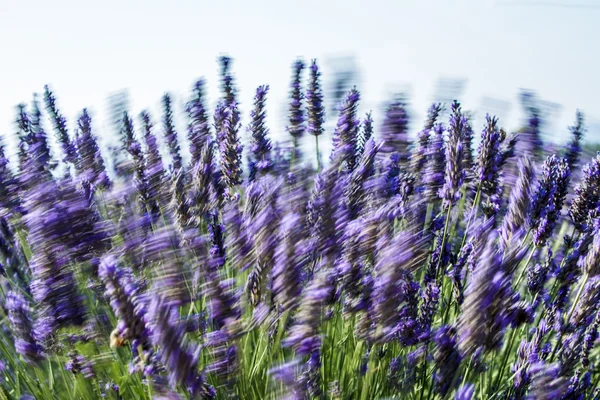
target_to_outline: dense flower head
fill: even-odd
[[[96,187],[103,189],[107,189],[111,187],[111,182],[106,170],[104,160],[97,143],[97,139],[93,133],[91,125],[92,119],[86,109],[84,109],[77,123],[78,126],[76,144],[78,157],[76,166],[83,179],[86,179]]]
[[[33,323],[31,314],[32,310],[30,304],[22,294],[17,292],[8,292],[6,300],[6,308],[8,312],[8,316],[14,335],[16,351],[28,362],[35,363],[42,361],[44,357],[43,349],[37,341],[33,334]]]
[[[223,110],[224,116],[222,126],[222,130],[219,134],[219,145],[221,160],[221,170],[222,176],[227,187],[232,188],[241,183],[242,167],[242,147],[239,136],[240,124],[240,117],[238,107],[235,102]]]
[[[569,128],[572,136],[572,140],[568,145],[567,150],[565,156],[570,169],[575,171],[580,156],[581,150],[581,141],[586,130],[584,124],[584,117],[582,112],[578,110],[576,113],[576,120],[574,125]]]
[[[533,197],[531,211],[529,215],[529,221],[530,227],[533,232],[535,242],[538,246],[544,244],[550,236],[556,224],[560,214],[566,194],[570,177],[570,172],[566,158],[559,159],[554,155],[548,157],[543,166],[542,175],[539,180],[538,187],[536,192]]]
[[[496,194],[498,185],[499,174],[500,170],[499,159],[501,155],[500,148],[503,138],[500,131],[497,127],[497,118],[486,115],[486,125],[481,135],[481,141],[479,147],[476,169],[476,173],[475,177],[481,186],[482,192],[489,196]]]
[[[254,156],[254,162],[257,170],[263,174],[269,171],[272,166],[272,162],[270,158],[271,147],[271,143],[268,137],[269,131],[266,125],[266,108],[265,106],[266,96],[269,90],[269,85],[257,87],[256,94],[254,100],[254,108],[251,114],[251,122],[248,130],[251,135],[251,142],[250,149]]]
[[[47,84],[44,88],[44,98],[47,110],[51,117],[54,129],[57,135],[65,156],[65,161],[73,163],[76,159],[77,155],[68,133],[66,118],[60,113],[56,104],[56,98]]]
[[[323,101],[323,96],[320,79],[321,75],[316,60],[312,60],[310,68],[310,74],[309,85],[306,94],[307,122],[307,130],[310,135],[318,136],[322,134],[324,130],[323,126],[325,118],[325,111]]]
[[[339,115],[336,128],[334,132],[333,143],[332,159],[337,158],[340,163],[345,163],[347,171],[352,171],[356,164],[356,146],[360,122],[357,118],[357,111],[360,95],[357,89],[354,88],[349,91],[345,100],[340,106],[339,111]]]
[[[302,90],[301,74],[305,67],[303,60],[297,60],[293,65],[293,75],[291,84],[290,101],[288,123],[287,130],[296,140],[303,135],[305,128],[304,121],[305,123],[305,112],[303,106],[304,94]]]
[[[197,371],[198,356],[184,339],[185,332],[178,321],[175,310],[164,303],[159,296],[153,297],[149,305],[147,319],[152,329],[152,341],[155,346],[160,346],[160,357],[168,372],[169,382],[173,388],[180,384],[186,387],[192,396],[198,396],[203,399],[214,399],[216,395],[214,388],[207,383],[203,375]]]
[[[402,164],[404,165],[407,163],[409,155],[408,150],[409,145],[408,130],[409,118],[406,109],[405,101],[402,95],[397,95],[395,99],[391,101],[387,107],[381,131],[380,140],[384,142],[380,154],[383,159],[394,153],[398,153]]]
[[[584,166],[582,170],[583,174],[581,181],[575,186],[575,195],[572,201],[569,211],[569,215],[576,228],[580,231],[584,232],[588,230],[591,219],[596,216],[596,208],[600,199],[600,154],[597,154],[591,161]]]
[[[172,168],[175,170],[179,170],[182,166],[182,159],[180,153],[180,148],[178,140],[178,135],[176,131],[173,118],[172,103],[171,97],[168,93],[164,95],[162,100],[163,104],[163,114],[164,136],[172,158]]]
[[[463,168],[463,138],[465,133],[467,122],[466,118],[462,113],[460,104],[455,101],[452,105],[452,113],[449,124],[448,133],[448,139],[445,145],[446,160],[444,185],[441,190],[440,195],[444,200],[444,204],[445,208],[450,208],[460,197],[460,189],[465,177],[465,172]]]
[[[446,166],[446,156],[443,149],[444,143],[444,128],[442,124],[436,124],[433,129],[432,137],[427,148],[426,156],[427,162],[424,170],[423,181],[425,185],[425,196],[429,202],[439,199],[439,193],[444,183],[444,173]]]
[[[191,161],[191,165],[195,164],[200,160],[203,149],[210,144],[211,138],[210,124],[205,104],[204,80],[200,79],[195,83],[193,91],[193,96],[191,100],[187,105],[186,109],[188,116],[188,138],[190,145]]]
[[[430,141],[431,130],[433,129],[442,110],[442,106],[441,103],[434,103],[429,108],[427,112],[427,117],[423,129],[417,133],[417,142],[412,154],[411,155],[411,168],[415,174],[420,174],[425,166],[427,159],[427,152]]]

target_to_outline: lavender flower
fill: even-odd
[[[500,149],[503,139],[500,131],[497,127],[497,118],[486,115],[486,125],[481,135],[481,140],[478,151],[478,155],[476,165],[476,173],[475,177],[483,194],[490,196],[497,194],[499,182],[500,164],[499,163],[501,154]]]
[[[55,166],[52,161],[49,146],[47,140],[47,135],[42,126],[42,117],[41,112],[37,98],[37,93],[34,97],[32,107],[32,111],[30,115],[30,123],[29,127],[30,131],[30,144],[38,144],[40,148],[39,153],[41,157],[40,161],[45,168],[53,169]]]
[[[228,106],[232,104],[236,101],[235,97],[236,93],[233,83],[233,76],[231,75],[230,66],[232,59],[227,56],[220,56],[219,59],[219,63],[221,68],[220,72],[221,82],[221,88],[225,102],[226,106]]]
[[[17,292],[8,292],[6,299],[6,308],[8,311],[8,317],[14,334],[16,351],[28,362],[35,364],[41,362],[44,358],[43,349],[38,343],[33,334],[33,322],[31,318],[31,309],[29,304],[23,295]]]
[[[115,347],[119,347],[128,342],[139,344],[146,348],[149,338],[148,339],[149,332],[144,318],[145,318],[147,303],[146,298],[141,289],[141,285],[130,270],[119,265],[117,258],[111,255],[103,257],[99,267],[98,274],[104,285],[106,290],[106,294],[109,298],[111,307],[118,319],[117,325],[115,329],[111,334],[111,346]]]
[[[190,143],[191,163],[192,166],[201,160],[201,155],[205,146],[209,146],[211,141],[211,134],[207,111],[204,102],[204,86],[205,82],[202,78],[195,83],[192,100],[188,104],[186,109],[189,121],[188,126],[188,139]]]
[[[475,389],[474,385],[473,384],[469,384],[467,383],[458,388],[455,395],[454,400],[471,400],[473,396]]]
[[[148,178],[148,182],[152,191],[157,197],[153,200],[164,204],[166,201],[165,197],[166,193],[162,194],[159,192],[164,191],[164,172],[163,165],[156,138],[152,132],[153,125],[150,118],[150,114],[146,111],[142,111],[140,115],[142,122],[144,135],[144,139],[147,150],[145,159],[146,165],[146,174]]]
[[[305,119],[304,111],[302,105],[303,96],[301,84],[301,75],[305,65],[303,61],[297,60],[293,65],[293,76],[291,86],[289,116],[289,122],[286,130],[292,135],[296,148],[298,139],[302,137],[305,129],[304,123]]]
[[[531,230],[533,231],[534,241],[537,246],[545,244],[552,232],[560,215],[560,212],[567,189],[570,177],[570,173],[566,159],[558,159],[554,155],[548,157],[543,167],[542,176],[539,181],[537,190],[533,198],[531,211],[529,215],[529,222]]]
[[[170,386],[174,388],[180,384],[186,387],[192,397],[197,396],[203,399],[212,399],[216,397],[215,389],[207,383],[203,375],[197,372],[199,354],[192,351],[191,346],[184,339],[185,333],[177,319],[176,310],[166,305],[159,297],[155,296],[149,306],[147,319],[152,327],[152,341],[154,345],[160,347],[160,357],[168,372]]]
[[[164,136],[170,152],[173,162],[172,167],[175,171],[181,169],[182,165],[182,160],[180,154],[180,150],[177,133],[174,125],[172,107],[172,103],[170,95],[167,93],[162,97],[163,107],[163,114]]]
[[[260,302],[263,291],[263,283],[273,264],[275,249],[277,241],[277,224],[280,213],[277,205],[279,194],[279,188],[281,183],[268,177],[264,177],[262,182],[259,183],[261,187],[260,202],[250,225],[250,236],[253,237],[256,262],[248,278],[247,288],[246,289],[250,297],[251,303],[255,306]]]
[[[406,341],[411,342],[417,338],[412,336],[411,332],[416,326],[416,299],[412,279],[409,272],[417,265],[420,259],[419,252],[419,247],[416,242],[415,236],[405,232],[400,232],[389,244],[381,249],[375,269],[375,285],[373,295],[375,318],[377,325],[376,337],[374,339],[380,342],[387,342],[398,334],[403,335]]]
[[[430,202],[437,200],[442,187],[444,184],[444,173],[446,166],[446,156],[443,149],[444,143],[443,133],[444,131],[443,125],[439,124],[436,124],[433,129],[433,135],[427,149],[427,153],[426,157],[427,161],[423,178],[426,189],[425,190],[425,197],[429,203]]]
[[[141,214],[148,213],[155,218],[160,214],[159,206],[156,200],[154,189],[150,184],[146,167],[145,159],[142,151],[141,146],[134,136],[133,122],[125,111],[123,118],[123,122],[122,135],[126,150],[129,152],[133,160],[135,176],[135,185],[138,192],[138,203]]]
[[[583,176],[581,181],[575,188],[575,195],[572,201],[569,211],[569,215],[575,226],[581,232],[586,232],[590,227],[590,219],[596,217],[596,209],[597,205],[600,200],[600,152],[587,164],[583,168]]]
[[[362,127],[357,138],[357,149],[356,153],[357,159],[357,163],[359,162],[360,158],[364,152],[366,144],[371,138],[373,135],[373,120],[370,112],[368,112],[363,122]]]
[[[465,177],[465,173],[462,165],[463,157],[463,137],[465,133],[466,119],[463,115],[459,103],[455,101],[452,106],[452,115],[450,119],[448,141],[445,148],[446,155],[445,182],[441,190],[440,195],[444,200],[444,208],[451,208],[460,197],[460,189]]]
[[[344,192],[345,205],[348,210],[350,219],[353,219],[357,217],[364,206],[366,202],[365,192],[367,192],[366,182],[374,172],[374,168],[375,158],[381,148],[381,143],[377,144],[371,139],[366,145],[365,151],[362,156],[357,167],[352,172]]]
[[[318,136],[322,134],[324,130],[323,126],[325,118],[325,112],[323,102],[323,95],[321,87],[320,78],[321,74],[315,59],[313,59],[310,68],[310,76],[309,85],[306,94],[307,122],[307,130],[310,135]]]
[[[472,126],[471,116],[466,114],[465,119],[465,123],[462,138],[463,152],[463,156],[462,165],[465,170],[465,180],[470,182],[473,165],[473,156],[472,143],[474,134]]]
[[[245,271],[250,267],[251,259],[250,255],[252,248],[252,241],[244,225],[239,203],[240,199],[240,195],[235,195],[229,201],[225,203],[223,213],[223,219],[225,226],[226,237],[225,246],[227,250],[229,260],[234,269],[240,271]]]
[[[208,144],[202,149],[201,160],[193,166],[191,173],[191,191],[190,195],[191,209],[195,222],[198,227],[205,220],[212,205],[211,198],[211,188],[213,180],[213,172],[216,168],[214,161],[214,145]]]
[[[487,246],[473,275],[466,288],[465,297],[458,323],[459,345],[460,350],[464,357],[470,357],[481,346],[488,351],[498,348],[501,343],[505,330],[514,320],[515,316],[511,306],[515,301],[511,286],[511,271],[515,269],[524,256],[524,249],[513,249],[502,258],[502,253],[498,253],[494,245],[495,235],[491,234],[488,240]]]
[[[287,338],[283,342],[284,346],[292,347],[299,356],[307,356],[319,351],[321,344],[321,338],[318,333],[323,307],[332,295],[333,288],[330,284],[330,271],[326,268],[319,268],[311,280],[305,288],[302,294],[300,305],[295,319],[296,323],[289,329]],[[322,265],[327,265],[325,260]]]
[[[461,359],[460,355],[457,348],[455,329],[447,326],[442,326],[436,333],[434,338],[435,346],[434,358],[436,367],[434,376],[435,384],[435,391],[443,397],[452,389],[451,385],[454,377],[457,372]]]
[[[381,138],[383,145],[380,154],[380,159],[383,160],[387,158],[392,154],[399,153],[399,161],[402,166],[406,166],[409,157],[408,148],[409,144],[408,133],[408,126],[409,120],[404,99],[399,94],[387,107],[383,124],[381,131]]]
[[[45,86],[44,98],[47,110],[50,115],[55,131],[57,135],[63,151],[65,155],[65,161],[73,163],[77,160],[77,155],[68,133],[66,119],[60,113],[56,104],[56,100],[48,85]]]
[[[431,131],[435,125],[438,117],[442,110],[442,105],[439,103],[433,103],[427,111],[427,117],[423,129],[417,133],[417,142],[411,155],[411,166],[412,172],[420,178],[421,173],[426,164],[428,147],[430,143],[430,137]]]
[[[4,146],[0,141],[0,207],[5,214],[9,215],[13,213],[22,211],[20,204],[21,200],[19,196],[19,190],[18,181],[13,174],[9,166],[9,160],[6,156]]]
[[[533,167],[529,158],[525,157],[519,160],[519,177],[516,184],[511,192],[508,208],[507,212],[503,220],[502,226],[499,231],[499,235],[501,239],[503,248],[508,248],[511,240],[527,222],[531,202],[532,190],[532,185],[535,178]]]
[[[91,183],[96,187],[103,189],[109,189],[112,184],[107,174],[103,157],[98,146],[96,138],[92,132],[91,123],[92,119],[85,108],[78,120],[78,133],[76,141],[78,156],[76,167],[79,173],[85,179]]]
[[[358,132],[360,121],[356,118],[359,98],[360,98],[359,92],[354,88],[349,91],[344,103],[340,107],[337,125],[334,133],[333,144],[332,159],[337,158],[340,163],[345,163],[345,167],[349,172],[353,171],[356,163],[356,147]]]
[[[300,215],[291,212],[283,216],[280,228],[280,239],[275,252],[274,265],[272,272],[273,287],[272,288],[274,301],[281,305],[284,310],[290,310],[294,309],[298,302],[301,292],[301,273],[307,261],[307,256],[304,245],[304,236],[305,232]]]
[[[568,381],[563,377],[559,375],[560,366],[557,364],[549,364],[542,362],[534,363],[530,368],[532,377],[531,380],[531,388],[528,399],[533,400],[551,400],[559,398],[567,391]]]
[[[255,159],[255,166],[258,172],[265,175],[272,167],[272,162],[270,158],[271,147],[271,143],[268,137],[269,132],[266,126],[266,113],[265,106],[266,96],[270,86],[258,86],[254,100],[254,109],[251,113],[252,120],[248,129],[251,135],[251,150]]]
[[[542,143],[540,136],[540,125],[541,127],[540,111],[535,103],[535,99],[533,94],[529,92],[523,92],[521,95],[521,101],[528,116],[527,124],[519,131],[519,139],[516,145],[517,156],[528,154],[533,157],[537,157],[541,151]]]
[[[572,136],[572,139],[568,146],[565,157],[569,166],[570,170],[576,170],[577,164],[581,151],[581,147],[580,143],[584,134],[586,130],[584,126],[584,118],[583,113],[578,110],[576,113],[576,120],[575,124],[569,128]]]
[[[241,182],[242,168],[242,146],[238,134],[240,127],[240,117],[236,102],[232,103],[229,107],[224,110],[225,114],[221,133],[219,134],[220,140],[219,144],[221,156],[221,168],[222,176],[227,187],[232,189]]]

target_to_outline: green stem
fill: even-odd
[[[590,275],[586,270],[584,278],[578,290],[577,294],[573,303],[565,320],[565,324],[569,322],[580,299],[584,289],[589,279]],[[556,344],[550,357],[550,363],[554,360],[555,355],[562,343],[562,334],[558,339]]]
[[[321,163],[319,149],[319,139],[318,135],[315,135],[315,142],[317,165],[317,172],[320,172],[321,170]]]
[[[479,202],[481,197],[481,185],[479,185],[476,194],[471,211],[469,214],[469,218],[465,227],[465,230],[461,244],[461,250],[464,245],[465,245],[469,230],[470,225],[473,219],[475,219],[478,209]]]

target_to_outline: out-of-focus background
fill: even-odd
[[[284,118],[292,64],[299,56],[308,62],[315,57],[322,68],[330,127],[334,122],[336,96],[356,84],[361,93],[361,112],[372,110],[378,127],[384,104],[395,92],[402,92],[408,98],[412,132],[419,129],[430,102],[458,98],[474,115],[475,129],[479,133],[485,112],[496,114],[507,131],[519,129],[523,115],[518,99],[520,89],[533,90],[543,111],[545,139],[559,143],[566,142],[577,108],[585,112],[588,129],[586,142],[600,142],[600,57],[596,48],[600,34],[600,0],[512,1],[490,0],[326,0],[283,1],[279,0],[236,0],[220,1],[186,0],[144,0],[88,2],[76,0],[2,0],[0,7],[0,131],[11,155],[15,154],[14,131],[15,105],[31,101],[33,92],[43,92],[43,84],[50,84],[71,127],[84,106],[92,110],[95,128],[104,149],[113,139],[110,111],[125,103],[135,114],[148,107],[158,121],[161,95],[169,90],[180,114],[195,78],[206,77],[211,107],[216,102],[218,90],[218,55],[226,54],[234,58],[233,67],[245,122],[256,86],[263,84],[271,85],[268,103],[270,129],[274,141],[286,139]],[[185,119],[177,121],[181,137],[185,136]]]

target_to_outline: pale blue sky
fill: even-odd
[[[0,79],[0,134],[13,134],[14,105],[31,100],[33,91],[41,92],[48,82],[56,92],[59,105],[72,127],[75,117],[83,107],[91,108],[96,116],[96,132],[101,134],[105,122],[107,94],[123,88],[129,89],[135,114],[147,106],[156,114],[161,96],[166,90],[174,93],[178,106],[186,99],[191,85],[197,77],[206,76],[212,105],[217,95],[218,79],[217,56],[225,52],[235,59],[233,66],[240,95],[242,113],[248,115],[254,90],[260,84],[270,84],[270,128],[276,138],[284,134],[280,108],[288,92],[291,62],[297,57],[322,59],[325,81],[327,77],[326,58],[335,53],[356,55],[361,72],[362,111],[375,110],[393,89],[408,84],[415,118],[413,127],[417,128],[432,97],[436,80],[441,77],[468,78],[463,101],[464,108],[481,112],[482,97],[487,96],[513,102],[505,126],[515,129],[520,117],[516,100],[518,87],[535,89],[543,99],[562,104],[561,114],[548,133],[563,139],[578,107],[591,119],[599,118],[600,64],[597,47],[600,36],[600,9],[547,6],[501,6],[501,0],[377,0],[365,1],[311,0],[147,1],[0,0],[0,49],[2,56]],[[600,6],[600,0],[581,0],[578,4]],[[520,0],[516,3],[534,3],[534,0]]]

